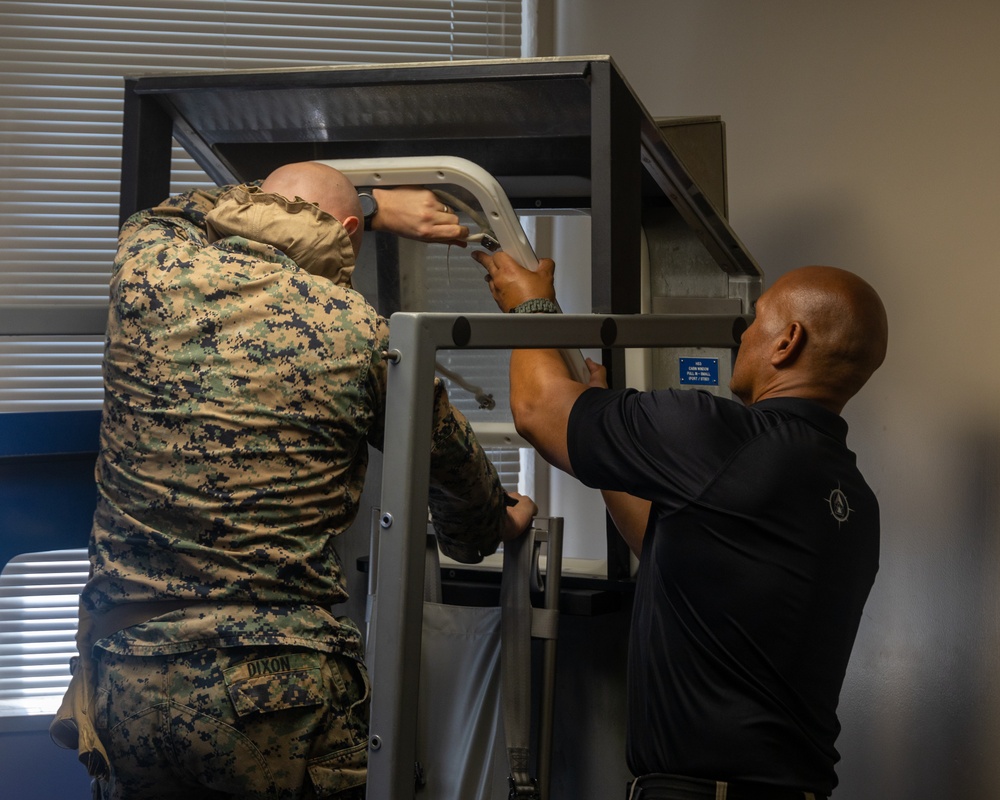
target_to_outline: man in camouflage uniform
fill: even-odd
[[[308,163],[284,166],[258,186],[189,192],[132,216],[123,226],[113,275],[104,370],[106,393],[96,474],[99,493],[90,546],[92,570],[80,607],[94,619],[98,678],[93,717],[111,769],[101,786],[106,798],[264,798],[363,797],[366,774],[368,688],[361,635],[354,623],[331,610],[347,593],[333,539],[356,519],[370,445],[382,447],[389,325],[349,284],[362,229],[357,194],[343,175],[322,164]],[[448,555],[473,563],[528,527],[536,508],[529,498],[514,495],[510,508],[496,472],[439,381],[435,386],[430,507],[440,544]],[[379,227],[429,241],[460,241],[469,231],[428,191],[404,188],[380,195]]]

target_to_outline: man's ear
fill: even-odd
[[[788,367],[799,357],[806,343],[806,331],[800,322],[792,321],[777,339],[771,354],[771,363],[775,368]]]
[[[350,237],[357,231],[360,224],[360,219],[356,216],[350,215],[341,220],[341,224],[347,232]]]

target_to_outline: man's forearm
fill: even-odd
[[[579,395],[588,388],[571,377],[567,366],[559,351],[546,349],[514,350],[511,359],[511,407],[517,431],[528,440],[548,463],[570,474],[574,474],[569,461],[567,441],[567,430],[570,411]]]
[[[434,421],[431,446],[431,483],[429,499],[433,521],[444,553],[460,561],[474,563],[495,550],[501,540],[506,520],[505,495],[495,468],[487,457],[476,437],[469,422],[459,410],[451,406],[443,383],[435,380]]]

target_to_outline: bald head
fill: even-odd
[[[835,267],[811,266],[791,271],[780,277],[758,300],[756,320],[744,335],[734,369],[731,389],[747,403],[775,396],[794,396],[814,399],[839,412],[850,398],[863,386],[885,358],[888,332],[886,312],[881,299],[871,286],[855,274]]]
[[[329,166],[315,162],[298,162],[285,165],[276,169],[265,179],[261,186],[262,192],[279,194],[290,200],[298,197],[315,205],[341,222],[349,234],[356,256],[360,248],[363,230],[361,223],[362,212],[355,187],[341,172]]]

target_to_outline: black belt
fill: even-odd
[[[826,800],[826,796],[801,790],[796,790],[759,783],[742,781],[719,781],[664,774],[648,774],[638,778],[630,785],[629,800]]]

